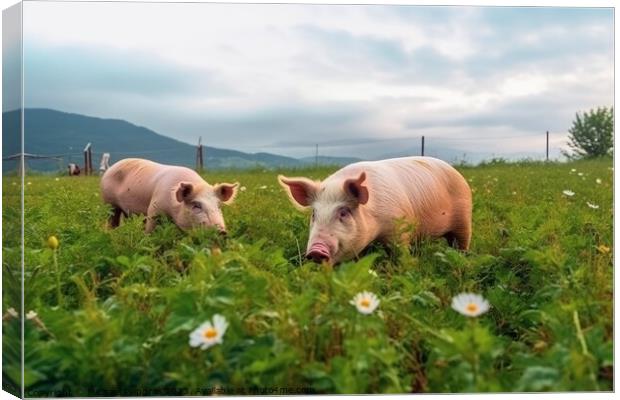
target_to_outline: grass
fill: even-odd
[[[25,312],[33,310],[38,315],[25,321],[25,396],[165,395],[222,393],[258,394],[613,390],[612,268],[613,174],[610,159],[559,164],[526,163],[516,164],[494,163],[460,169],[474,190],[473,242],[467,254],[450,249],[443,240],[428,240],[412,248],[370,246],[361,259],[332,268],[307,262],[302,258],[308,235],[308,216],[295,210],[277,183],[275,171],[206,172],[208,182],[239,181],[244,188],[233,205],[223,208],[230,235],[225,240],[210,231],[182,232],[165,219],[150,236],[143,233],[143,219],[133,216],[114,231],[104,228],[109,210],[100,200],[97,177],[25,177]],[[11,307],[19,310],[19,186],[9,176],[3,180],[3,313]],[[4,389],[14,390],[19,384],[19,319],[4,318]],[[189,333],[218,312],[230,322],[222,343],[205,350],[189,347]],[[473,320],[449,308],[453,296],[468,291],[482,294],[492,306],[489,312]],[[362,316],[348,301],[364,289],[376,293],[381,301],[377,311]],[[279,172],[322,178],[333,172],[331,168]],[[53,234],[61,243],[56,251],[46,244]],[[567,189],[576,192],[571,198],[561,193]],[[600,206],[592,210],[586,202]]]

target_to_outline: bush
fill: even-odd
[[[569,139],[568,146],[572,149],[573,153],[563,153],[570,158],[590,158],[610,155],[613,148],[613,124],[614,126],[613,108],[601,107],[589,112],[585,112],[581,115],[577,113],[573,125],[569,131]]]

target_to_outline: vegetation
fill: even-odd
[[[613,136],[614,124],[613,107],[609,108],[604,107],[588,112],[584,112],[582,116],[577,112],[573,125],[569,130],[569,147],[573,150],[573,154],[564,154],[572,158],[587,158],[607,156],[610,155],[613,149]]]
[[[225,239],[209,231],[180,232],[171,222],[160,224],[151,235],[144,235],[142,218],[131,217],[114,230],[104,228],[109,209],[100,202],[97,177],[26,177],[25,254],[25,396],[169,395],[218,393],[257,394],[612,390],[613,353],[612,288],[612,163],[608,158],[567,163],[494,164],[460,168],[474,190],[474,233],[471,251],[465,254],[449,248],[444,240],[428,240],[410,249],[372,245],[361,259],[332,267],[305,262],[302,257],[308,234],[307,217],[294,209],[278,185],[274,173],[261,171],[206,173],[209,182],[239,180],[245,189],[224,212],[230,233]],[[14,194],[19,187],[13,177],[3,180],[3,287],[3,356],[5,388],[17,387],[19,380],[19,320],[11,316],[10,307],[19,310],[19,197]],[[205,349],[190,343],[190,334],[219,313],[228,324],[220,342]],[[464,291],[482,295],[491,308],[477,317],[467,317],[451,308],[453,298]],[[360,292],[374,292],[379,303],[364,314],[349,302]],[[326,169],[282,172],[321,178],[333,171]]]

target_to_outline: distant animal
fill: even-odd
[[[277,179],[287,192],[292,203],[301,210],[312,209],[306,257],[316,262],[335,263],[355,257],[374,240],[388,241],[398,239],[408,242],[421,236],[445,237],[452,246],[465,250],[469,248],[471,236],[472,197],[469,185],[458,171],[443,161],[430,157],[405,157],[368,162],[360,162],[348,165],[321,181],[315,181],[302,177],[291,178],[280,175]],[[414,226],[414,233],[398,232],[399,220]]]
[[[78,165],[74,163],[69,163],[68,166],[68,171],[70,176],[79,176],[81,171]]]
[[[100,174],[102,174],[110,167],[109,163],[110,159],[110,153],[103,153],[102,156],[100,163],[100,167],[99,168]]]
[[[114,227],[119,226],[121,215],[140,214],[146,215],[145,232],[150,233],[156,226],[156,215],[169,215],[176,225],[183,230],[195,227],[214,227],[222,233],[226,233],[226,225],[219,205],[232,203],[237,193],[238,184],[221,183],[213,186],[208,183],[196,172],[186,167],[165,165],[143,159],[129,158],[114,163],[103,175],[101,181],[101,190],[103,201],[113,206],[113,213],[109,220],[109,226]]]

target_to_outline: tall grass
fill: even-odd
[[[597,160],[558,164],[496,163],[460,169],[474,190],[473,243],[469,253],[454,251],[443,240],[427,240],[413,248],[373,244],[360,259],[333,267],[310,263],[302,258],[308,235],[308,217],[293,209],[270,170],[206,172],[208,182],[239,181],[244,188],[233,205],[223,208],[230,234],[226,240],[209,231],[182,232],[164,218],[151,235],[144,235],[142,217],[129,218],[113,231],[104,226],[110,211],[100,200],[97,178],[26,176],[25,278],[25,313],[33,309],[39,318],[25,321],[25,379],[27,396],[67,396],[235,393],[261,394],[612,390],[612,162]],[[19,215],[12,177],[3,180],[4,311],[18,305],[18,291],[6,288],[16,283],[19,261]],[[218,312],[230,322],[222,343],[203,351],[189,346],[189,333]],[[19,320],[9,318],[3,322],[5,383],[18,383],[19,361],[17,336]],[[467,291],[483,294],[491,304],[490,311],[473,321],[450,309],[452,296]],[[356,293],[367,290],[377,294],[381,303],[374,313],[362,316],[349,302]],[[324,178],[333,168],[288,171],[284,173]],[[56,252],[45,244],[52,234],[61,243]],[[572,198],[561,193],[572,189]]]

